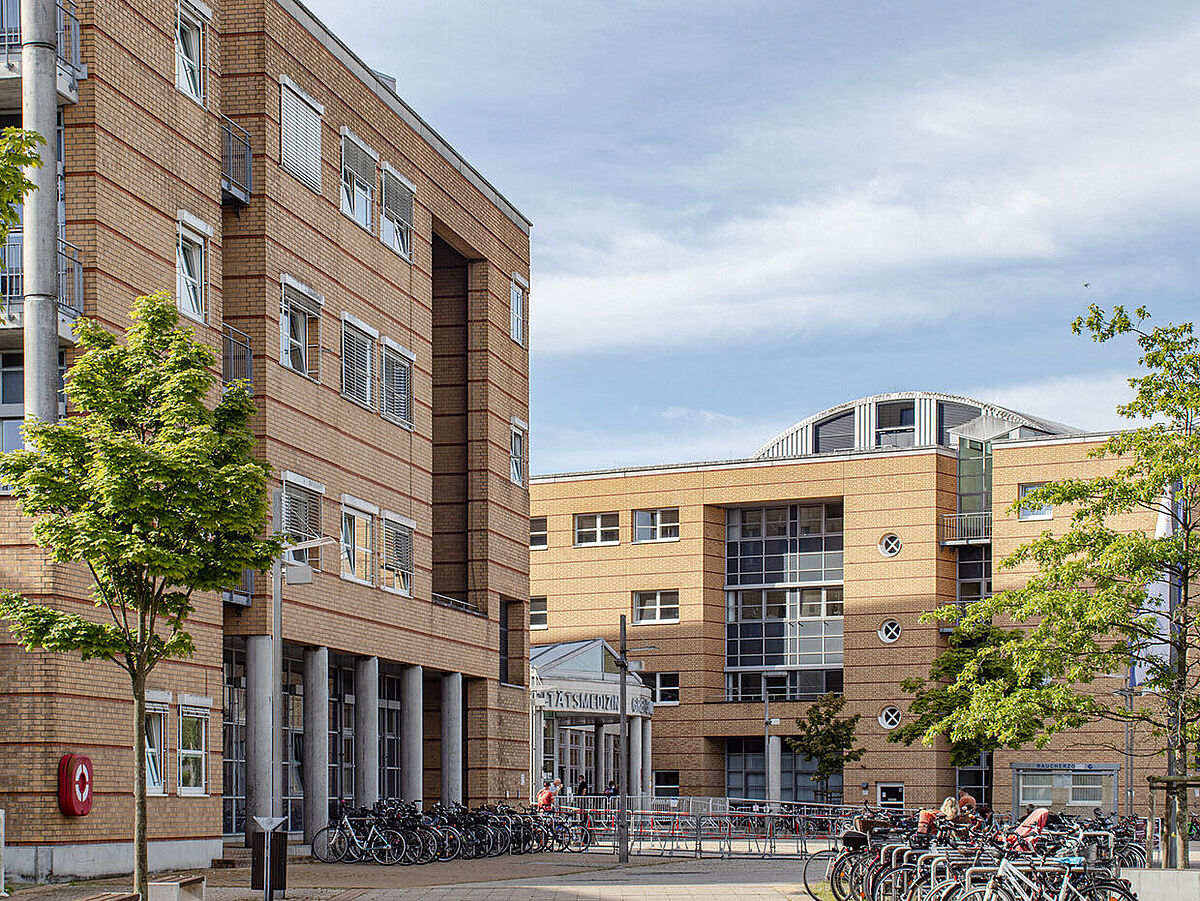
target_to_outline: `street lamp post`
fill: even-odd
[[[619,769],[617,834],[619,863],[627,863],[629,855],[628,814],[628,778],[629,774],[628,745],[627,683],[628,668],[626,626],[626,617],[623,613],[620,618],[619,653],[618,667],[620,671],[619,702],[619,742],[618,757]]]

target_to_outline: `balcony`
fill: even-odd
[[[939,528],[939,543],[943,546],[959,546],[990,543],[992,539],[992,512],[985,512],[950,514],[942,516]]]
[[[227,117],[223,117],[222,128],[222,202],[238,206],[248,204],[252,189],[252,153],[249,133]]]
[[[246,607],[250,606],[254,590],[255,570],[243,570],[241,584],[223,590],[223,603]]]
[[[74,103],[78,101],[78,80],[87,77],[87,67],[82,64],[80,46],[80,25],[73,0],[65,0],[57,4],[56,24],[58,65],[57,86],[60,103]],[[3,56],[0,60],[0,109],[21,109],[21,49],[20,0],[0,0],[0,50]]]
[[[23,232],[10,232],[0,254],[0,302],[4,306],[0,312],[0,327],[19,327],[23,325],[24,288],[22,254]],[[60,239],[58,243],[58,303],[61,317],[72,320],[83,313],[83,290],[82,267],[79,248]]]
[[[242,380],[252,384],[253,380],[253,358],[250,337],[229,325],[224,325],[222,360],[222,383],[227,386],[235,381]]]

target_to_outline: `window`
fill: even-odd
[[[342,326],[342,394],[349,399],[368,407],[373,405],[374,371],[374,342],[371,335],[344,320]]]
[[[321,164],[322,160],[322,140],[321,131],[324,108],[286,76],[281,76],[281,165],[299,180],[319,194],[322,188]]]
[[[285,281],[282,291],[280,328],[280,363],[299,373],[319,382],[320,354],[320,316],[321,302],[320,295]]]
[[[642,681],[651,688],[653,703],[661,705],[677,705],[680,700],[680,674],[676,672],[661,672],[657,673],[642,673]]]
[[[1103,773],[1076,772],[1071,774],[1070,804],[1094,806],[1102,804],[1104,800],[1103,793]]]
[[[415,525],[412,521],[384,513],[383,519],[382,568],[382,587],[388,590],[411,596],[413,577],[413,536]]]
[[[640,542],[671,540],[679,539],[679,516],[677,508],[652,510],[635,510],[633,514],[634,528],[634,542]]]
[[[415,187],[384,162],[382,181],[382,217],[381,238],[382,242],[401,256],[411,259],[413,211]]]
[[[619,543],[619,515],[615,513],[583,514],[576,514],[575,519],[575,545],[615,544]]]
[[[886,706],[879,715],[878,721],[882,727],[889,730],[894,729],[899,726],[902,718],[901,710],[894,706]]]
[[[843,574],[843,506],[841,501],[726,510],[726,585],[731,586],[763,586],[841,581]]]
[[[1037,520],[1052,520],[1053,508],[1048,503],[1040,506],[1026,506],[1022,505],[1017,518],[1022,521]],[[1028,494],[1043,487],[1047,483],[1032,483],[1019,485],[1019,498],[1023,501]]]
[[[959,546],[957,556],[957,599],[960,604],[972,603],[990,596],[992,592],[992,565],[990,545]]]
[[[843,659],[843,589],[840,585],[820,588],[752,589],[726,591],[726,669],[794,668],[799,669],[841,666]]]
[[[877,633],[881,641],[885,643],[893,643],[898,640],[902,632],[901,626],[895,619],[889,619],[882,623]]]
[[[165,708],[147,709],[145,717],[146,749],[146,771],[147,793],[153,795],[166,794],[165,767]]]
[[[413,428],[412,372],[415,356],[408,351],[384,337],[382,351],[382,386],[381,409],[383,417],[408,428]]]
[[[1019,806],[1031,805],[1038,806],[1050,806],[1053,801],[1053,773],[1047,772],[1021,772],[1019,776]]]
[[[876,404],[876,417],[875,446],[912,447],[915,441],[915,403],[911,400]]]
[[[530,519],[530,540],[529,545],[531,549],[545,549],[548,545],[547,517],[534,517]]]
[[[727,738],[725,753],[726,777],[726,793],[729,798],[766,799],[766,766],[765,743],[762,737],[756,738]]]
[[[177,303],[179,310],[188,316],[201,322],[205,322],[205,242],[203,238],[181,229],[177,239]]]
[[[529,607],[530,627],[531,630],[539,630],[548,628],[548,622],[547,597],[534,597],[530,599]]]
[[[341,575],[345,578],[370,584],[374,584],[374,517],[370,511],[344,506],[342,512],[341,543]]]
[[[679,622],[679,594],[677,590],[660,590],[635,592],[633,596],[634,600],[633,623],[658,622]]]
[[[523,423],[519,424],[514,421],[510,431],[510,478],[513,484],[521,486],[525,485],[525,429]]]
[[[321,515],[321,494],[309,487],[287,480],[285,475],[282,503],[283,523],[283,531],[289,543],[298,543],[321,537],[322,524]],[[289,552],[290,559],[296,563],[312,565],[315,569],[320,569],[320,547],[312,547]]]
[[[989,751],[981,753],[974,765],[956,767],[956,788],[958,795],[969,794],[981,805],[993,806],[993,752]]]
[[[524,339],[524,311],[526,290],[525,286],[515,275],[510,285],[510,335],[513,341],[523,345]]]
[[[799,669],[781,672],[772,669],[768,671],[727,672],[725,676],[726,684],[725,701],[761,701],[764,687],[772,700],[804,701],[814,700],[827,693],[842,694],[844,686],[844,674],[842,669]]]
[[[175,38],[176,60],[176,84],[179,90],[202,105],[205,101],[206,59],[206,22],[199,12],[189,4],[181,2],[177,4],[177,18]]]
[[[658,797],[679,797],[680,789],[679,771],[660,771],[653,771],[653,794]]]
[[[207,725],[208,712],[184,707],[180,712],[178,794],[204,794],[206,789]]]
[[[344,128],[342,134],[342,153],[341,206],[342,212],[368,231],[373,232],[377,154]]]
[[[878,544],[879,552],[886,557],[893,557],[899,554],[902,547],[901,539],[893,533],[888,533],[881,538]]]

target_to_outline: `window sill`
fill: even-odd
[[[531,545],[529,548],[530,551],[543,551],[548,550],[548,545],[544,545],[534,546]]]
[[[1022,522],[1037,521],[1049,521],[1053,520],[1053,514],[1039,515],[1030,515],[1018,516],[1018,521]]]
[[[512,342],[519,346],[523,348],[525,346],[523,341],[523,337],[519,337],[513,336],[510,331],[510,338]]]
[[[543,631],[548,630],[548,625],[532,625],[532,623],[529,627],[530,631]]]
[[[343,207],[342,206],[341,211],[343,216],[353,222],[363,230],[374,236],[376,234],[372,226],[365,225]]]
[[[412,256],[411,252],[406,254],[396,248],[385,240],[384,240],[382,235],[380,235],[381,244],[398,256],[410,264],[412,263]]]
[[[634,539],[631,543],[635,545],[650,544],[672,543],[677,542],[681,539],[677,536],[673,537],[652,539]]]
[[[632,626],[649,625],[658,625],[677,624],[681,621],[677,618],[672,619],[646,619],[640,620],[634,619],[631,624]]]
[[[207,326],[206,313],[203,317],[198,317],[193,313],[186,309],[177,305],[177,308],[180,314],[188,319],[203,325]]]
[[[408,431],[412,432],[415,431],[415,427],[412,421],[405,420],[382,413],[380,414],[381,418]]]
[[[340,575],[341,580],[369,587],[375,587],[375,583],[373,581],[365,580],[359,578],[342,572]]]
[[[346,393],[343,391],[339,393],[342,398],[354,404],[372,412],[375,412],[373,405],[370,401],[365,402],[360,399]],[[372,372],[372,378],[374,375]]]
[[[146,794],[148,798],[153,797],[168,797],[168,794],[165,788],[155,790],[147,789]]]
[[[411,591],[407,591],[400,589],[384,585],[380,585],[379,587],[382,591],[399,596],[411,598],[413,596]]]
[[[572,546],[575,548],[606,547],[620,546],[620,541],[608,541],[606,542],[600,542],[576,543]]]
[[[176,82],[176,91],[194,102],[202,108],[206,108],[205,100],[202,96],[198,97],[189,90],[181,86]]]
[[[179,797],[207,797],[208,793],[206,789],[200,788],[177,788],[176,795]]]
[[[659,707],[676,707],[680,706],[681,701],[675,700],[677,701],[655,701],[653,702],[656,708]]]
[[[283,361],[279,361],[279,365],[283,368],[296,374],[315,384],[321,384],[319,376],[314,376],[306,372],[298,370],[291,366],[290,363]]]

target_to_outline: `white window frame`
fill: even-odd
[[[661,706],[679,706],[681,694],[680,672],[656,672],[644,674],[652,677],[653,684],[649,686],[652,692],[652,699],[656,707]],[[663,692],[673,690],[675,694],[675,700],[663,700]],[[663,685],[663,677],[674,677],[674,685]]]
[[[660,590],[636,591],[632,593],[632,624],[667,624],[679,622],[680,608],[679,590],[675,589],[658,589]],[[675,610],[674,616],[663,615],[664,611]],[[670,595],[674,595],[674,602],[670,603]]]
[[[198,0],[178,0],[176,7],[175,40],[176,60],[176,87],[183,94],[202,106],[206,105],[207,83],[207,60],[209,37],[209,26],[212,16],[212,10]],[[194,33],[196,38],[195,59],[186,51],[181,35],[185,27]]]
[[[1018,805],[1023,807],[1031,804],[1038,807],[1049,806],[1053,803],[1054,775],[1053,771],[1030,771],[1018,771]],[[1033,796],[1027,793],[1027,777],[1038,777],[1039,781],[1037,788],[1046,793]]]
[[[879,713],[877,720],[884,729],[891,730],[898,728],[903,719],[903,712],[897,705],[886,705]]]
[[[654,770],[652,780],[652,792],[655,797],[680,797],[680,771],[676,770]],[[666,784],[660,787],[667,789],[673,789],[675,793],[660,794],[660,788],[659,777],[673,775],[674,779],[673,783]]]
[[[339,541],[340,573],[342,579],[364,585],[374,586],[376,573],[376,520],[378,516],[378,507],[347,495],[343,495],[341,506],[341,529]],[[365,523],[366,545],[358,545],[358,521]],[[360,554],[365,562],[366,577],[360,576],[357,571]],[[352,531],[348,537],[347,531],[348,519],[354,520]]]
[[[510,425],[510,481],[515,485],[525,487],[526,459],[526,438],[528,431],[528,427],[526,423],[514,417]]]
[[[413,404],[414,400],[413,381],[416,365],[416,355],[385,335],[381,340],[380,383],[380,408],[381,416],[389,421],[409,430],[414,429],[414,417]],[[389,384],[388,375],[389,366],[398,368],[405,373],[403,385],[394,387]],[[389,398],[398,394],[401,401],[390,405],[397,408],[404,407],[400,412],[389,412]]]
[[[1048,504],[1038,508],[1029,508],[1021,506],[1018,512],[1018,521],[1048,521],[1053,519],[1053,506]],[[1035,483],[1023,483],[1018,485],[1018,500],[1023,501],[1026,495],[1032,491],[1044,487],[1047,482],[1037,482]]]
[[[530,597],[529,613],[530,619],[529,628],[534,631],[548,629],[548,597]],[[534,623],[534,616],[538,614],[544,619],[539,623]],[[541,610],[535,610],[535,602],[540,602],[539,606]]]
[[[600,513],[574,514],[574,547],[615,546],[619,544],[619,513],[612,511]],[[602,517],[616,517],[616,522],[612,525],[603,525]],[[596,540],[587,541],[581,539],[581,535],[593,534]],[[603,540],[604,532],[609,532],[617,536],[610,540]]]
[[[1104,781],[1105,771],[1089,771],[1087,772],[1072,772],[1069,799],[1069,804],[1073,806],[1102,806],[1104,802]],[[1093,778],[1099,781],[1095,784],[1081,784],[1077,781],[1081,777]],[[1077,792],[1095,793],[1096,797],[1080,797]]]
[[[320,382],[321,351],[320,330],[324,300],[323,295],[285,274],[281,281],[280,344],[280,364],[315,382]],[[293,315],[303,318],[305,331],[303,344],[297,343],[291,333],[290,325]],[[301,351],[305,368],[299,370],[293,365],[292,351],[295,346]],[[315,342],[312,333],[314,326],[316,331]],[[314,350],[316,359],[311,359]]]
[[[176,793],[180,796],[203,796],[208,794],[208,768],[207,764],[208,744],[208,727],[209,711],[199,708],[181,706],[179,713],[179,737],[177,753],[177,778]],[[184,749],[184,719],[196,718],[200,724],[200,749]],[[182,782],[184,770],[184,760],[194,758],[200,761],[201,786],[184,786]]]
[[[176,298],[178,310],[187,317],[203,324],[207,321],[208,238],[199,231],[180,223],[177,229],[176,284]],[[199,274],[194,276],[186,272],[189,248],[194,248],[198,254]],[[192,303],[185,303],[185,296],[199,305],[199,315],[194,309]]]
[[[529,286],[527,281],[517,274],[513,272],[510,284],[510,336],[515,343],[524,347],[525,339],[525,321],[528,291]]]
[[[385,161],[381,163],[382,172],[381,183],[381,218],[380,239],[383,244],[406,260],[412,261],[412,242],[414,227],[416,186],[392,166]],[[403,193],[398,203],[394,201],[389,190],[389,185],[396,192],[406,192],[407,197]],[[400,207],[408,206],[408,219],[406,221]]]
[[[341,393],[343,397],[359,405],[373,410],[376,387],[377,352],[376,347],[380,335],[377,330],[348,313],[342,312],[341,317],[342,330],[341,337]],[[357,364],[363,361],[356,359],[354,354],[348,352],[348,341],[360,341],[365,351],[366,372],[359,373]],[[364,390],[361,394],[357,392],[360,387]]]
[[[282,168],[316,193],[322,194],[323,137],[322,139],[324,107],[302,88],[286,75],[280,75],[280,163]],[[316,158],[298,161],[297,168],[289,165],[286,147],[289,125],[298,135],[306,128],[315,132],[316,138],[315,148]],[[300,114],[306,109],[312,117],[306,122],[288,112],[288,101],[289,96],[296,102],[291,105]],[[297,152],[292,155],[303,156]]]
[[[384,591],[412,598],[415,566],[415,538],[416,524],[414,520],[384,509],[381,513],[380,586]],[[398,558],[393,562],[391,534],[395,534],[402,539],[406,534],[407,540],[408,561]],[[407,569],[402,565],[407,562]]]
[[[632,523],[633,533],[632,542],[636,544],[647,543],[674,542],[679,540],[679,507],[669,507],[668,508],[646,509],[633,510]],[[639,528],[638,519],[640,513],[650,517],[651,523],[646,528],[652,531],[652,537],[638,538]],[[674,523],[662,523],[663,513],[673,513],[675,517]],[[674,529],[674,535],[663,535],[663,531]]]
[[[147,702],[144,727],[146,731],[146,774],[147,794],[154,796],[165,796],[167,792],[167,775],[166,770],[168,741],[167,740],[167,720],[168,708],[166,704]],[[157,722],[157,746],[152,740],[152,734],[149,727],[152,721]],[[153,776],[153,766],[158,768],[157,781]]]
[[[323,485],[300,475],[285,471],[282,476],[283,490],[281,501],[281,509],[282,519],[280,531],[286,538],[294,538],[297,542],[321,538],[323,523],[323,497],[325,490]],[[299,550],[287,551],[289,560],[294,563],[311,565],[314,570],[321,571],[321,548],[317,546]],[[289,528],[291,517],[289,506],[289,498],[296,502],[311,504],[309,521],[295,529]],[[311,515],[315,509],[315,520]]]
[[[530,541],[529,546],[530,550],[544,550],[548,549],[548,517],[530,517]],[[543,528],[539,531],[535,531],[533,527],[534,522],[539,520],[542,522]],[[534,537],[539,535],[542,537],[543,541],[539,544],[534,544]]]
[[[374,227],[378,177],[379,155],[348,128],[344,127],[340,130],[341,144],[340,206],[342,213],[368,232],[374,234]],[[347,142],[353,145],[365,158],[355,161],[348,160]],[[365,170],[365,159],[373,161],[369,180]]]

